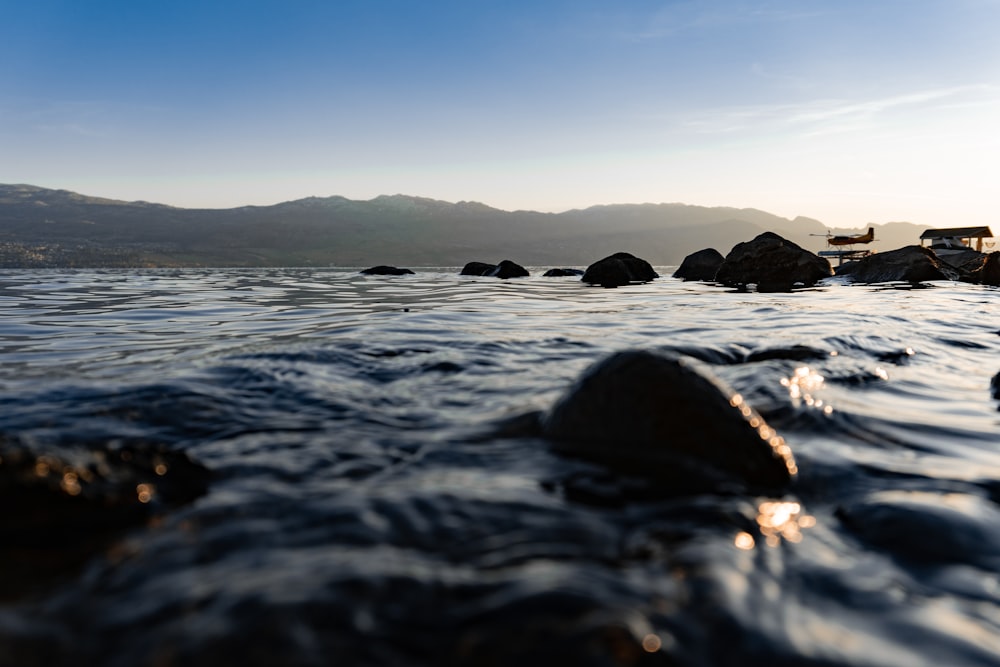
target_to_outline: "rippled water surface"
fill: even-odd
[[[787,294],[744,293],[668,278],[620,289],[589,288],[572,278],[497,279],[458,277],[456,269],[427,269],[403,277],[366,277],[344,269],[4,273],[0,275],[0,441],[39,453],[148,443],[187,455],[212,471],[205,494],[103,537],[68,567],[22,567],[16,581],[0,577],[0,665],[527,665],[1000,665],[1000,418],[989,382],[1000,369],[1000,290],[938,282],[921,289],[833,284]],[[630,480],[597,465],[560,456],[544,439],[509,428],[512,417],[548,409],[586,367],[615,350],[659,349],[698,357],[760,412],[794,450],[801,474],[785,497],[632,495]],[[14,517],[28,508],[14,499],[0,511]]]

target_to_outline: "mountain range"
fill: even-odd
[[[363,202],[342,197],[313,197],[266,206],[249,206],[226,209],[189,209],[145,202],[127,202],[26,185],[0,185],[0,267],[241,266],[368,266],[379,264],[406,266],[459,266],[470,261],[496,262],[506,258],[528,266],[584,266],[616,251],[629,251],[656,265],[677,265],[689,253],[712,246],[725,254],[736,244],[765,231],[772,231],[814,252],[825,248],[825,234],[860,233],[864,229],[829,229],[817,220],[801,217],[788,219],[755,209],[692,206],[678,203],[605,205],[557,213],[500,210],[477,202],[449,202],[404,195],[381,196]],[[907,223],[875,224],[877,249],[887,250],[917,242],[923,227]]]

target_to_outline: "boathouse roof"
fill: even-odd
[[[975,227],[964,227],[946,228],[928,229],[921,234],[920,239],[937,239],[950,237],[957,238],[992,238],[993,234],[988,226],[979,226]]]

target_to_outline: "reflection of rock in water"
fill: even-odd
[[[190,501],[206,493],[209,471],[185,455],[156,444],[142,442],[120,447],[65,448],[40,454],[22,445],[0,440],[0,533],[4,537],[0,554],[0,587],[3,597],[12,598],[38,587],[46,579],[71,571],[125,529],[148,520],[163,509]]]
[[[656,477],[683,490],[723,490],[735,487],[779,491],[785,487],[797,470],[790,449],[781,437],[737,394],[713,377],[695,360],[646,351],[626,351],[615,354],[592,367],[544,418],[544,435],[557,441],[560,449],[568,453],[598,460],[614,468]]]

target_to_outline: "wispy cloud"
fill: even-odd
[[[1000,85],[982,84],[915,91],[882,97],[858,100],[836,99],[820,99],[797,103],[734,107],[699,113],[699,118],[679,121],[684,131],[716,134],[749,131],[797,131],[807,135],[824,134],[855,130],[863,126],[876,124],[894,112],[913,111],[932,113],[952,108],[986,107],[1000,105]]]

